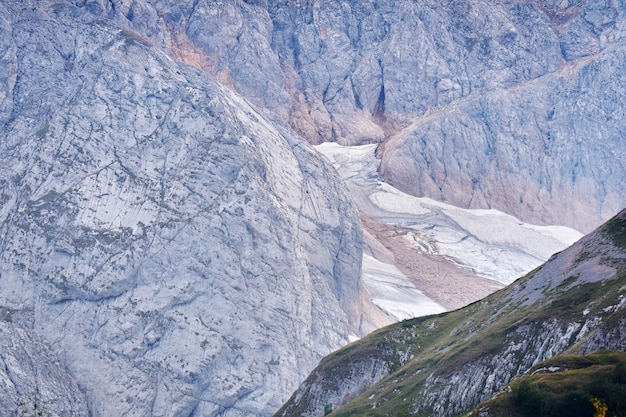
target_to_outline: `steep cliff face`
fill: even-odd
[[[466,413],[478,403],[491,397],[514,378],[520,376],[538,362],[564,352],[585,353],[602,348],[623,350],[624,346],[626,307],[626,209],[609,222],[522,279],[474,304],[453,312],[406,321],[377,332],[327,357],[276,415],[281,416],[317,416],[330,409],[337,411],[334,415],[382,416],[415,414],[434,415],[449,415]],[[351,369],[358,369],[372,384],[360,390],[359,382],[351,376]]]
[[[283,119],[310,142],[337,141],[343,144],[385,142],[380,151],[384,179],[403,191],[472,208],[496,208],[533,223],[568,225],[587,233],[624,206],[626,157],[620,145],[626,126],[624,115],[624,8],[622,4],[593,1],[467,1],[359,1],[337,0],[276,1],[168,2],[156,0],[113,1],[86,0],[77,2],[96,14],[115,19],[170,50],[176,56],[216,76],[259,105]]]
[[[21,321],[31,318],[19,311],[2,308],[0,324],[0,361],[2,365],[0,372],[0,401],[3,406],[0,416],[27,415],[46,415],[51,412],[60,416],[89,416],[89,410],[85,396],[78,386],[76,378],[68,371],[62,353],[51,348],[49,344],[34,333],[31,326]]]
[[[273,412],[324,354],[347,342],[349,335],[359,334],[361,235],[357,214],[331,169],[288,129],[269,121],[237,94],[193,68],[176,62],[141,34],[85,11],[98,5],[89,3],[80,8],[65,2],[17,1],[0,4],[0,131],[0,307],[26,317],[20,329],[8,330],[23,353],[2,352],[5,363],[18,354],[33,361],[21,364],[25,378],[14,378],[11,366],[2,375],[12,381],[8,397],[37,389],[45,400],[67,391],[49,412],[62,414],[71,403],[78,414],[109,416],[138,415],[257,416]],[[41,369],[49,367],[45,342],[66,359],[50,369],[51,381]],[[15,415],[17,396],[2,403]]]
[[[425,195],[463,207],[496,207],[533,222],[568,225],[587,232],[596,226],[598,216],[605,219],[623,203],[626,156],[622,148],[625,121],[622,109],[625,103],[623,81],[615,79],[614,73],[623,73],[625,48],[618,46],[594,56],[567,63],[558,71],[544,76],[537,80],[506,88],[498,87],[479,95],[472,95],[423,117],[388,141],[382,154],[381,173],[387,181],[406,192],[417,195]],[[603,80],[612,80],[607,86]]]

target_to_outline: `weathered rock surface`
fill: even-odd
[[[416,195],[425,195],[463,207],[495,207],[532,222],[567,225],[587,232],[596,226],[598,217],[605,219],[624,202],[624,179],[626,175],[626,154],[623,149],[623,133],[626,123],[622,109],[626,102],[623,86],[614,74],[622,74],[626,48],[616,48],[589,58],[565,64],[560,71],[546,75],[535,81],[509,88],[497,88],[478,96],[471,96],[424,117],[386,143],[380,172],[387,181],[406,192]]]
[[[81,8],[67,2],[13,1],[0,3],[0,131],[0,307],[30,317],[20,329],[2,319],[2,344],[14,337],[15,347],[1,353],[6,368],[1,377],[12,381],[3,392],[3,415],[15,415],[18,397],[37,389],[45,400],[58,395],[47,407],[52,414],[115,416],[249,416],[268,415],[281,404],[324,354],[347,342],[349,335],[359,334],[361,237],[358,217],[331,168],[288,129],[270,121],[234,92],[192,67],[176,62],[144,36],[98,15],[99,2],[85,2]],[[21,379],[13,377],[15,360],[20,362]],[[147,19],[151,14],[135,8],[137,15]],[[65,361],[54,359],[49,346]]]
[[[25,415],[47,415],[51,412],[59,416],[90,416],[86,400],[77,383],[76,378],[69,373],[62,352],[52,350],[48,343],[32,332],[32,326],[21,322],[30,320],[32,315],[1,308],[0,313],[0,364],[0,402],[3,406],[0,415],[4,416]],[[37,410],[43,414],[36,414]]]
[[[461,3],[449,1],[300,0],[199,2],[190,0],[173,3],[160,0],[77,1],[94,13],[115,19],[170,50],[176,56],[218,77],[257,104],[278,115],[312,143],[332,141],[348,144],[384,141],[382,171],[384,179],[403,191],[471,208],[496,208],[532,223],[567,225],[587,233],[625,205],[626,156],[622,144],[626,129],[624,83],[626,8],[620,3],[593,1],[552,1],[474,0]]]

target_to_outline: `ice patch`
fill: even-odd
[[[404,193],[381,181],[378,174],[379,160],[375,157],[376,144],[351,147],[342,146],[335,143],[325,143],[316,147],[335,167],[348,186],[360,210],[381,222],[415,230],[415,234],[411,236],[418,250],[425,250],[432,255],[444,257],[457,265],[472,269],[477,274],[504,284],[508,284],[546,261],[551,255],[568,247],[583,236],[579,231],[561,226],[541,226],[525,223],[515,217],[494,209],[463,209],[427,198],[420,198]]]
[[[364,285],[369,296],[377,306],[398,320],[439,313],[446,311],[446,309],[419,291],[407,277],[397,268],[393,265],[381,262],[370,256],[364,254],[362,273]]]

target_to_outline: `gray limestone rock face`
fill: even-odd
[[[388,182],[410,194],[425,195],[459,206],[472,208],[493,207],[538,224],[564,224],[586,232],[596,226],[598,217],[607,218],[620,206],[624,204],[626,169],[623,132],[626,127],[626,118],[623,110],[626,100],[622,81],[613,80],[607,88],[597,89],[596,80],[613,78],[613,73],[623,73],[626,49],[615,49],[589,61],[572,63],[559,72],[543,76],[540,82],[530,82],[512,89],[498,89],[482,95],[460,100],[453,106],[447,107],[422,118],[387,142],[382,153],[381,173]]]
[[[23,330],[13,330],[1,320],[3,342],[8,331],[33,362],[22,366],[40,392],[47,399],[57,378],[72,388],[59,404],[77,397],[76,415],[121,416],[263,416],[275,411],[322,356],[359,334],[361,235],[357,214],[331,168],[289,129],[269,120],[238,94],[194,68],[176,61],[144,34],[114,24],[112,2],[66,2],[16,1],[0,4],[0,133],[0,307],[13,311],[30,311],[33,317]],[[39,370],[47,367],[45,343],[66,358],[51,380]],[[136,1],[132,7],[147,32],[154,28]]]
[[[343,144],[386,143],[380,150],[384,179],[406,192],[447,201],[463,207],[498,208],[531,223],[557,223],[588,232],[625,205],[626,156],[619,150],[625,126],[622,108],[625,6],[601,1],[418,1],[284,0],[266,1],[178,2],[174,5],[159,0],[111,1],[96,8],[94,1],[83,3],[86,8],[131,27],[185,61],[218,77],[255,103],[278,116],[313,144],[331,140]]]
[[[87,402],[74,377],[68,371],[61,352],[53,350],[46,341],[35,335],[29,325],[24,326],[24,321],[32,321],[32,311],[19,311],[2,308],[0,312],[0,401],[2,408],[0,415],[5,416],[28,415],[52,415],[64,417],[77,416],[89,416]]]
[[[404,191],[469,207],[495,207],[532,222],[565,224],[586,232],[625,205],[626,155],[624,149],[624,5],[599,1],[408,1],[236,0],[206,1],[125,0],[11,1],[0,3],[0,296],[2,307],[34,315],[25,330],[67,352],[67,370],[83,389],[92,415],[264,415],[276,408],[321,356],[359,332],[361,235],[356,214],[334,174],[285,124],[312,143],[334,140],[344,144],[379,143],[383,178]]]

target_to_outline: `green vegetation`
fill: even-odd
[[[48,123],[46,123],[46,124],[36,131],[35,135],[39,138],[42,138],[46,136],[50,129],[50,127]]]
[[[537,365],[530,370],[531,375],[520,378],[511,384],[509,390],[478,406],[469,416],[477,416],[481,412],[487,412],[490,417],[606,417],[626,417],[626,352],[600,351],[588,355],[560,355]]]
[[[26,417],[44,417],[51,416],[42,400],[38,388],[32,391],[29,400],[18,402],[19,415]]]
[[[626,248],[626,217],[626,211],[614,217],[607,222],[602,228],[602,230],[606,236],[612,239],[615,245],[621,248]]]

